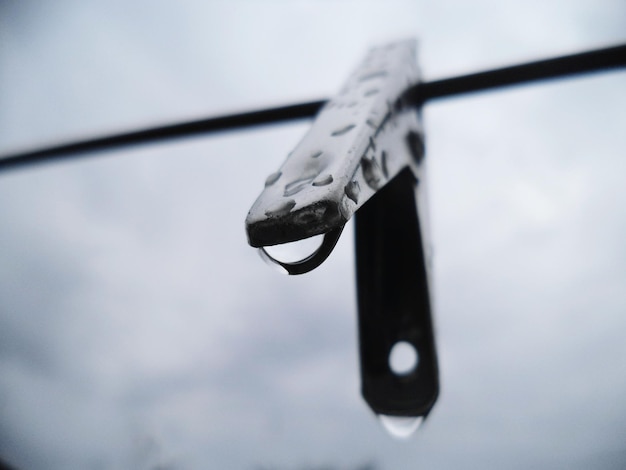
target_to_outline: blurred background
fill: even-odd
[[[20,469],[377,469],[622,469],[626,467],[626,163],[626,75],[622,71],[437,101],[424,108],[434,249],[434,296],[442,387],[440,398],[426,424],[407,442],[389,437],[359,395],[352,229],[349,225],[330,260],[309,275],[288,278],[265,265],[245,240],[244,218],[268,174],[274,171],[310,126],[306,121],[146,146],[0,174],[0,459]],[[192,1],[0,1],[0,153],[224,113],[324,98],[336,93],[372,44],[409,37],[419,39],[418,61],[427,80],[626,42],[626,5],[622,0],[462,1]]]

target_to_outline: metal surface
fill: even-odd
[[[419,80],[415,59],[415,41],[406,41],[372,49],[362,63],[351,76],[339,95],[324,106],[307,134],[276,172],[267,177],[264,189],[248,213],[246,220],[246,228],[250,245],[256,247],[286,243],[324,233],[343,226],[364,203],[407,165],[419,166],[416,158],[422,155],[420,146],[422,130],[415,110],[404,105],[400,98],[408,86]]]

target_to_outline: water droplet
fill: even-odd
[[[379,94],[379,89],[374,88],[369,90],[368,90],[364,93],[364,97],[369,97],[377,94],[378,92]]]
[[[360,187],[358,181],[351,181],[351,182],[347,184],[344,191],[345,191],[346,196],[356,203],[358,202],[358,198],[360,191]]]
[[[277,201],[273,204],[268,207],[265,212],[265,215],[270,216],[280,216],[288,214],[293,208],[296,204],[295,200],[291,199],[285,199]]]
[[[305,239],[294,242],[268,247],[259,248],[259,253],[263,260],[272,265],[277,267],[281,272],[292,275],[303,274],[308,272],[316,268],[326,260],[334,248],[343,230],[343,226],[339,226],[322,235],[318,235]]]
[[[378,128],[377,127],[375,123],[370,119],[367,119],[365,123],[374,129]]]
[[[361,76],[357,81],[362,82],[377,78],[381,78],[386,76],[388,75],[387,71],[383,70],[378,71],[374,72]]]
[[[323,151],[318,151],[311,155],[311,158],[316,158],[320,157],[323,153]]]
[[[302,178],[291,182],[285,186],[284,194],[285,198],[291,196],[299,192],[310,184],[315,178],[315,176],[312,177]]]
[[[411,374],[418,367],[419,357],[416,348],[411,343],[404,341],[399,341],[394,344],[389,353],[389,365],[392,372],[396,375],[403,376]]]
[[[363,175],[365,180],[369,187],[375,190],[379,189],[382,178],[383,177],[381,169],[378,164],[374,158],[370,159],[364,156],[361,160],[361,166]]]
[[[331,136],[341,136],[347,133],[355,127],[355,125],[353,124],[351,124],[344,127],[334,131],[331,134]]]
[[[268,176],[265,181],[265,187],[271,186],[272,185],[281,177],[282,173],[279,171],[274,173],[273,173]]]
[[[312,237],[288,243],[287,243],[264,247],[266,254],[276,261],[283,263],[291,263],[300,261],[307,258],[317,251],[322,244],[324,236],[325,235],[321,234]]]
[[[333,178],[332,175],[328,174],[323,176],[322,176],[315,180],[312,184],[314,186],[324,186],[329,184],[333,182]]]
[[[392,436],[399,439],[407,439],[421,426],[424,421],[424,417],[420,416],[414,417],[397,416],[383,415],[378,415],[378,416],[385,430]]]

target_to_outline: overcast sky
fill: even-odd
[[[424,427],[410,440],[399,442],[387,435],[359,395],[352,229],[349,224],[332,256],[316,272],[289,278],[266,266],[246,242],[243,219],[266,180],[308,129],[304,122],[142,147],[0,175],[0,457],[22,469],[374,469],[482,469],[486,468],[621,469],[626,465],[626,140],[626,74],[619,72],[440,101],[424,110],[430,177],[430,207],[434,245],[434,294],[442,389],[440,398]],[[0,153],[81,137],[235,111],[332,96],[372,45],[397,38],[418,37],[420,67],[429,79],[626,42],[626,5],[622,0],[502,1],[317,1],[39,2],[0,0]]]

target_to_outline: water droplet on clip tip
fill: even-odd
[[[294,242],[278,245],[264,247],[259,249],[259,253],[262,259],[267,263],[277,267],[280,272],[291,275],[303,274],[311,271],[321,265],[328,257],[333,250],[343,230],[343,226],[339,226],[325,233]]]
[[[353,123],[342,128],[336,130],[331,133],[331,136],[341,136],[347,133],[355,127],[355,126]]]
[[[286,197],[294,195],[302,190],[306,187],[314,180],[315,176],[311,177],[303,178],[293,181],[289,183],[285,186],[284,195]]]
[[[291,263],[298,262],[309,257],[319,249],[323,242],[324,238],[324,234],[320,234],[309,238],[287,243],[264,247],[264,250],[268,256],[279,262],[286,263]]]
[[[424,420],[424,416],[411,417],[383,415],[378,415],[380,421],[387,432],[393,437],[399,439],[408,439],[422,424]]]
[[[269,175],[266,179],[265,183],[265,187],[266,187],[273,185],[281,176],[283,174],[279,171]]]

